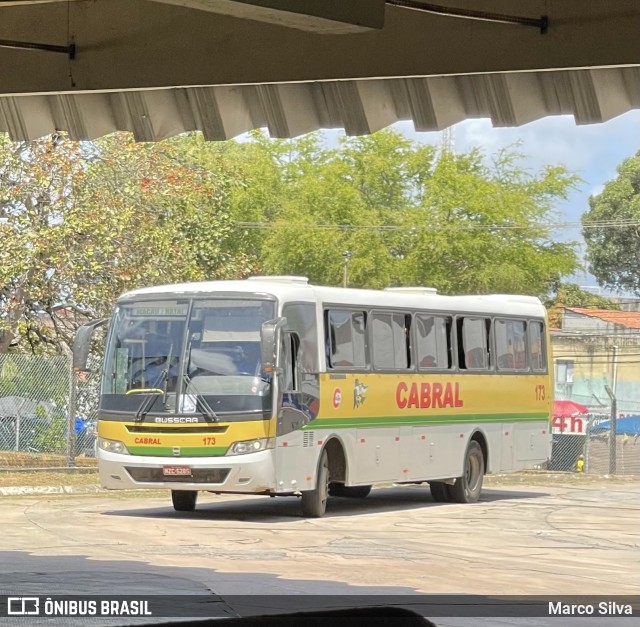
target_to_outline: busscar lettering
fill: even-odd
[[[405,382],[400,382],[396,389],[396,404],[400,409],[419,408],[426,409],[433,408],[464,407],[464,402],[460,395],[460,383],[423,382],[421,383],[414,382],[409,385]]]

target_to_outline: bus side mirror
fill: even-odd
[[[94,330],[108,321],[107,317],[89,322],[78,328],[74,339],[72,364],[75,371],[87,371],[87,362]]]
[[[263,323],[261,331],[261,355],[262,369],[264,378],[271,378],[280,366],[280,353],[279,349],[281,338],[282,330],[286,323],[286,318],[280,318]]]

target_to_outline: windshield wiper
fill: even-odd
[[[206,400],[204,396],[197,388],[194,382],[185,371],[183,374],[183,380],[185,384],[184,389],[185,389],[184,396],[188,395],[186,391],[188,386],[196,393],[196,411],[199,402],[204,411],[199,412],[206,418],[215,422],[219,422],[219,418]]]
[[[136,422],[140,422],[144,419],[159,395],[158,393],[149,393],[140,405],[135,415],[134,420]],[[161,378],[159,382],[163,387],[158,389],[163,391],[163,403],[166,404],[166,393],[168,382],[168,374],[169,370],[168,368],[161,371]]]

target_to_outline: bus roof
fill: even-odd
[[[305,277],[285,276],[265,276],[233,281],[212,281],[163,285],[138,289],[124,293],[119,300],[132,300],[138,297],[158,296],[171,298],[218,293],[245,293],[270,295],[281,301],[324,303],[336,305],[393,308],[400,310],[415,309],[476,313],[505,314],[532,317],[544,317],[545,310],[539,298],[529,296],[500,294],[448,296],[437,294],[433,288],[419,287],[395,288],[380,290],[320,286],[310,285]]]

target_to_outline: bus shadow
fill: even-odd
[[[176,512],[170,504],[165,507],[130,508],[105,511],[103,515],[142,518],[165,519],[181,519],[223,521],[239,521],[271,524],[275,522],[293,522],[304,518],[301,512],[300,499],[295,497],[280,497],[274,498],[231,495],[216,496],[214,501],[208,501],[205,493],[200,499],[196,510],[192,512]],[[328,502],[325,518],[354,516],[359,515],[400,512],[421,509],[446,507],[452,510],[462,507],[475,507],[505,500],[523,500],[547,497],[548,493],[495,489],[485,489],[478,504],[439,503],[433,500],[427,487],[412,486],[374,489],[368,497],[361,499],[331,497]]]

